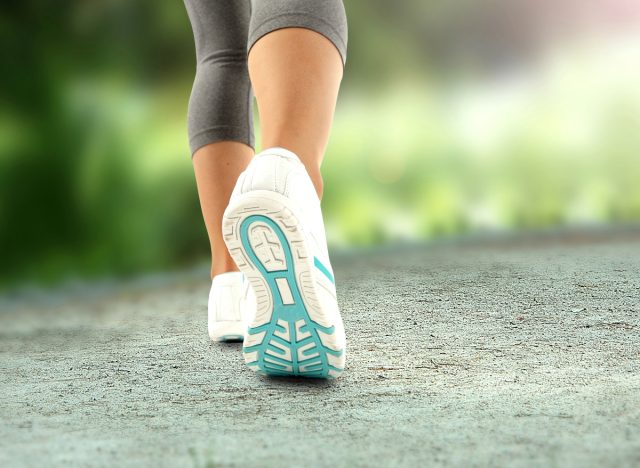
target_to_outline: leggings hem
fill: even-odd
[[[275,17],[271,17],[253,29],[248,41],[247,51],[247,55],[255,43],[262,37],[269,33],[279,29],[299,27],[312,30],[324,36],[331,41],[338,51],[341,57],[343,68],[346,64],[347,47],[346,40],[330,23],[321,18],[306,14],[294,13],[284,13]]]
[[[233,141],[243,143],[255,150],[255,143],[253,135],[247,135],[247,128],[226,126],[217,126],[202,131],[192,136],[189,140],[192,158],[199,149],[207,145],[221,141]]]

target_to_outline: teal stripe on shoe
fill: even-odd
[[[333,276],[331,273],[320,260],[316,257],[314,257],[314,265],[335,285],[335,281]]]

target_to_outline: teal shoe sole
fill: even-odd
[[[225,214],[227,231],[225,237],[231,253],[239,268],[245,273],[256,293],[259,311],[255,321],[248,328],[244,344],[243,353],[248,366],[259,373],[274,376],[298,376],[314,378],[335,378],[342,372],[344,365],[344,337],[341,322],[338,330],[335,323],[327,325],[327,318],[315,296],[313,275],[321,274],[329,281],[334,282],[329,270],[315,257],[309,258],[297,221],[291,212],[285,208],[267,210],[249,202],[237,207],[230,214]]]

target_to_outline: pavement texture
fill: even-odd
[[[0,316],[0,466],[275,466],[640,466],[640,230],[618,235],[566,235],[411,246],[334,255],[334,266],[348,339],[347,370],[334,382],[259,377],[244,366],[239,344],[211,344],[206,333],[206,302],[209,285],[204,272],[112,285],[89,295],[87,286],[65,294],[49,293],[37,299],[3,298]]]

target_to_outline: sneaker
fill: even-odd
[[[320,203],[312,182],[304,166],[295,154],[283,148],[268,148],[256,155],[246,170],[240,175],[223,218],[223,235],[229,251],[237,265],[250,282],[256,297],[256,313],[248,327],[243,347],[245,361],[251,369],[267,375],[336,378],[344,369],[346,347],[344,329],[337,302],[334,276],[329,260]]]
[[[211,340],[218,342],[237,341],[242,341],[250,318],[255,309],[255,299],[249,283],[241,272],[229,272],[217,275],[213,278],[208,305],[208,330]]]

